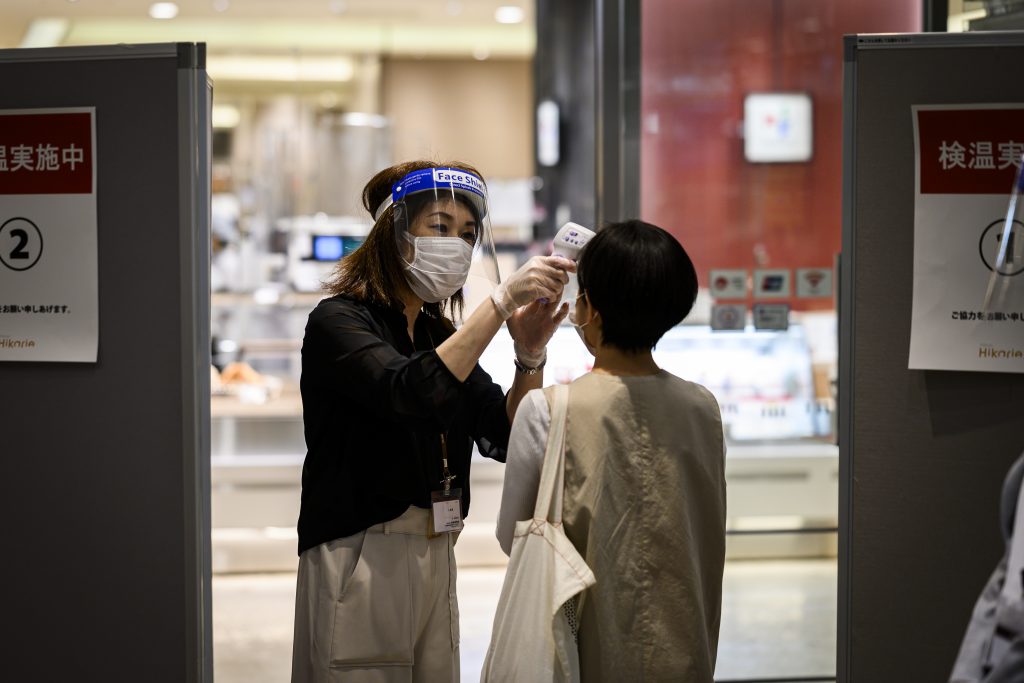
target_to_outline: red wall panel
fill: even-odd
[[[641,217],[674,233],[696,262],[703,285],[709,268],[789,268],[831,266],[841,240],[842,102],[843,34],[855,33],[920,31],[922,5],[916,0],[688,0],[645,0],[642,9],[641,174]],[[743,160],[743,99],[748,92],[797,91],[809,93],[813,103],[814,152],[810,162],[759,164]],[[828,301],[800,308],[830,307]]]

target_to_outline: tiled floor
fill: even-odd
[[[290,573],[269,574],[213,575],[213,591],[214,679],[217,683],[280,683],[289,681],[295,587],[295,575]]]
[[[723,616],[716,678],[720,680],[759,677],[775,678],[835,675],[836,567],[834,559],[784,561],[735,561],[727,563],[723,601]],[[217,575],[213,581],[214,655],[215,680],[219,683],[280,683],[289,679],[295,574]],[[458,586],[461,616],[462,680],[477,682],[505,569],[476,567],[460,569]]]
[[[825,560],[765,561],[753,560],[727,562],[723,588],[723,611],[716,674],[716,679],[808,677],[835,675],[837,609],[837,577],[835,559]]]

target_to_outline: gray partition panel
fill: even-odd
[[[1008,78],[1008,66],[1024,60],[1024,34],[925,34],[910,36],[847,36],[844,118],[844,209],[840,315],[840,539],[838,679],[868,683],[947,680],[975,600],[1004,550],[998,529],[998,506],[1003,478],[1012,461],[1024,451],[1024,375],[908,370],[912,288],[915,156],[911,106],[917,104],[994,103],[1024,102],[1024,91],[1018,79]]]
[[[0,438],[4,558],[4,657],[0,666],[5,680],[158,681],[212,680],[209,604],[209,420],[208,159],[209,93],[202,45],[168,45],[0,51],[0,109],[88,106],[96,108],[99,299],[99,347],[97,364],[0,363],[0,389],[5,397]]]

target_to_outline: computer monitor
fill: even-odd
[[[343,237],[339,235],[312,235],[312,259],[318,261],[336,261],[342,256],[344,246],[343,241]]]

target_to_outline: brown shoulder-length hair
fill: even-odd
[[[404,274],[403,261],[398,249],[393,219],[395,206],[391,204],[375,222],[363,244],[350,254],[339,260],[329,278],[323,285],[323,290],[332,296],[344,294],[357,300],[399,310],[404,307],[400,294],[409,290]],[[439,162],[416,160],[394,165],[379,172],[370,179],[362,191],[362,204],[372,217],[380,205],[390,194],[395,183],[411,172],[431,168],[454,168],[471,173],[482,179],[480,172],[469,164],[457,161]],[[462,313],[463,299],[461,289],[448,299],[433,303],[424,303],[423,310],[432,317],[444,320],[443,310],[447,304],[452,319]]]

